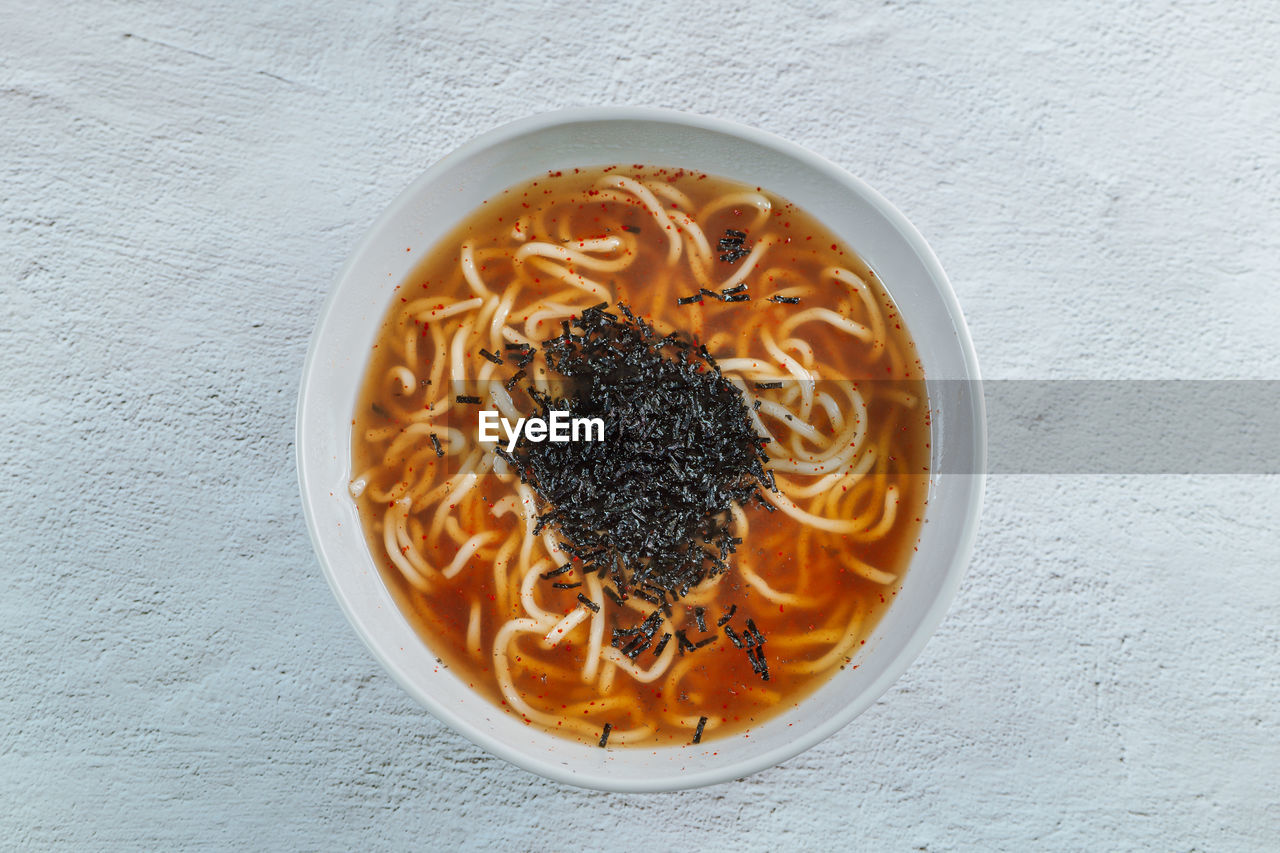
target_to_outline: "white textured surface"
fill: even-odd
[[[901,207],[933,243],[966,308],[986,374],[993,377],[1280,377],[1280,79],[1274,59],[1280,24],[1271,3],[951,3],[609,2],[589,14],[541,1],[360,6],[331,0],[255,10],[250,3],[33,4],[0,0],[0,301],[5,355],[0,368],[0,511],[0,845],[154,846],[202,843],[333,849],[404,846],[702,848],[1262,849],[1280,835],[1280,532],[1280,481],[1259,477],[994,477],[979,549],[958,603],[919,661],[871,712],[804,756],[740,782],[674,795],[620,797],[555,786],[482,754],[414,706],[361,648],[323,583],[301,521],[292,458],[293,403],[306,341],[329,281],[367,224],[416,173],[477,131],[554,106],[624,103],[675,107],[742,120],[808,145],[865,178]]]

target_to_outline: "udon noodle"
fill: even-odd
[[[368,538],[400,606],[438,657],[478,690],[531,724],[586,742],[625,744],[690,743],[741,731],[796,702],[855,657],[900,583],[916,540],[927,486],[928,406],[911,339],[886,292],[868,267],[817,221],[767,191],[681,170],[609,167],[550,174],[493,198],[437,246],[398,289],[374,350],[354,420],[352,494],[358,502]],[[541,499],[477,433],[477,411],[491,408],[512,421],[530,414],[528,398],[508,384],[516,370],[509,355],[561,333],[562,323],[601,303],[628,305],[661,335],[680,333],[702,343],[746,403],[778,491],[762,490],[769,507],[732,505],[730,527],[743,542],[727,560],[730,570],[714,575],[662,609],[654,645],[638,655],[623,654],[613,632],[654,616],[655,606],[634,596],[618,602],[605,576],[577,571],[553,525],[537,530]],[[768,656],[767,682],[733,640],[748,617]],[[664,635],[696,626],[717,637],[694,650]],[[531,386],[550,394],[557,378],[538,360],[526,368]],[[725,232],[745,235],[735,256],[720,243]],[[483,406],[458,403],[459,395],[476,395]],[[724,292],[748,294],[742,301],[720,301]]]

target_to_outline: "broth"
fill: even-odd
[[[916,544],[928,485],[930,412],[912,340],[885,289],[858,256],[813,218],[766,190],[683,170],[630,166],[552,172],[492,198],[437,244],[398,288],[371,354],[353,424],[353,489],[371,550],[400,607],[438,658],[482,694],[530,723],[583,742],[650,746],[705,741],[742,731],[793,705],[853,659],[892,598]],[[522,345],[539,346],[602,301],[614,315],[620,302],[663,335],[677,331],[702,344],[748,405],[753,429],[773,439],[764,449],[780,494],[761,488],[766,502],[732,507],[730,529],[743,540],[726,559],[729,567],[660,608],[634,594],[620,603],[606,591],[611,583],[573,560],[553,525],[532,536],[536,518],[550,507],[478,438],[478,411],[486,409],[527,416],[533,409],[521,386],[499,391],[521,369],[533,384],[552,389],[556,377],[538,357],[520,369]],[[643,651],[630,658],[611,639],[651,618],[662,622]],[[743,647],[762,635],[768,678]],[[675,632],[708,644],[689,650]],[[475,395],[483,405],[457,402],[459,395]]]

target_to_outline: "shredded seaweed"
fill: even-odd
[[[746,233],[732,229],[726,229],[724,235],[719,240],[717,246],[720,252],[719,259],[720,261],[732,264],[750,254],[750,247],[745,242]]]
[[[659,605],[663,603],[662,600],[642,590],[633,589],[629,592],[637,597],[653,605]]]
[[[473,395],[456,395],[456,402],[460,404],[469,404],[478,405],[482,403],[481,397]]]
[[[429,435],[435,454],[438,458],[444,456],[445,452],[440,443],[436,433],[432,432]]]
[[[728,623],[732,619],[736,612],[737,608],[736,604],[732,604],[730,608],[716,623],[716,627],[722,627]]]
[[[498,355],[480,347],[478,351],[481,356],[495,364],[501,365],[504,363],[502,358]]]
[[[651,644],[653,638],[642,633],[637,636],[626,646],[622,649],[622,653],[633,660]]]
[[[600,606],[595,602],[581,593],[577,593],[577,598],[579,601],[593,611],[598,613],[600,610]]]
[[[760,675],[763,681],[770,681],[770,675],[767,662],[762,646],[756,645],[748,649],[747,654],[752,666],[753,670],[756,674]]]
[[[649,637],[653,637],[656,633],[658,628],[661,627],[663,620],[663,613],[660,611],[654,611],[641,625],[639,630]]]
[[[768,298],[770,301],[781,304],[797,304],[801,301],[800,297],[773,295]]]
[[[526,378],[527,374],[524,369],[520,369],[508,380],[504,384],[504,389],[510,391],[517,383]]]
[[[517,368],[523,368],[532,362],[535,357],[537,349],[526,343],[508,343],[504,346],[510,353],[514,363]]]
[[[692,744],[699,744],[702,738],[705,726],[708,721],[708,717],[702,715],[699,720],[692,739]]]
[[[615,315],[605,305],[593,306],[562,326],[562,335],[540,343],[549,370],[563,378],[564,396],[554,397],[530,387],[526,389],[544,418],[553,410],[567,411],[570,417],[602,418],[610,442],[531,442],[522,436],[509,456],[522,481],[529,483],[541,500],[535,532],[551,528],[569,553],[583,556],[584,568],[611,576],[621,597],[631,594],[656,606],[666,607],[707,578],[728,570],[727,559],[740,543],[730,532],[732,505],[766,505],[761,490],[768,483],[761,437],[753,429],[742,393],[725,378],[706,349],[681,334],[662,336],[621,302]]]
[[[609,736],[612,729],[612,724],[606,722],[603,727],[602,734],[598,745],[602,748],[606,747]]]

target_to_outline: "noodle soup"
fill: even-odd
[[[386,582],[424,642],[474,688],[530,724],[601,746],[695,743],[738,732],[796,703],[839,668],[850,665],[898,586],[916,543],[928,483],[929,411],[914,346],[889,297],[870,269],[821,224],[767,190],[681,170],[628,166],[554,172],[492,198],[435,247],[398,289],[370,358],[354,422],[352,493]],[[511,429],[557,411],[599,414],[603,429],[559,444]],[[482,417],[507,426],[482,433]]]

